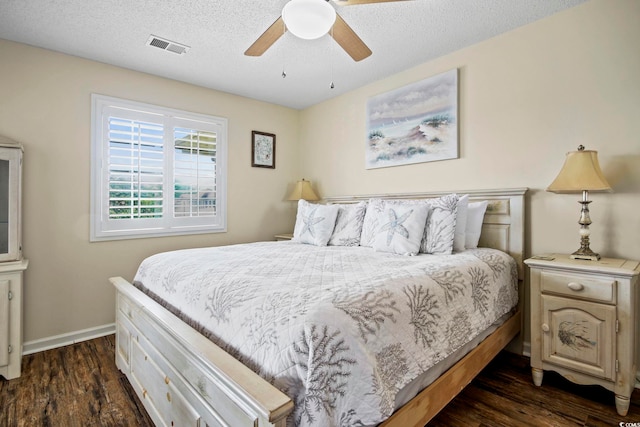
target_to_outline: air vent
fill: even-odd
[[[179,43],[170,41],[153,35],[151,35],[147,41],[146,45],[152,46],[171,52],[178,54],[183,54],[187,52],[190,48],[190,47]]]

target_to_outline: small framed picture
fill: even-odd
[[[252,167],[262,167],[275,169],[276,141],[276,135],[274,134],[256,131],[252,131]]]

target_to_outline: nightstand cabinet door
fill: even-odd
[[[569,300],[565,298],[547,295],[542,295],[542,360],[551,363],[591,375],[615,381],[615,362],[614,358],[616,311],[615,306],[582,301]]]

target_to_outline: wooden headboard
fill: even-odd
[[[510,254],[517,261],[520,281],[524,279],[524,268],[523,261],[525,257],[524,230],[525,196],[527,188],[508,189],[451,191],[367,195],[355,196],[333,196],[324,198],[325,203],[355,203],[373,198],[390,199],[423,199],[436,198],[447,194],[454,193],[461,195],[468,194],[471,202],[487,200],[489,202],[484,218],[479,246],[498,249]]]

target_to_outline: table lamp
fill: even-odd
[[[600,255],[589,249],[589,226],[592,222],[589,216],[589,204],[588,195],[589,191],[604,192],[611,192],[612,190],[605,178],[600,168],[597,156],[597,151],[585,150],[584,146],[580,145],[577,151],[568,152],[563,166],[557,177],[548,187],[547,191],[558,193],[582,193],[582,198],[579,202],[582,206],[579,220],[581,241],[580,249],[569,256],[573,259],[592,260],[600,260]]]
[[[319,198],[312,188],[311,182],[304,179],[302,179],[295,184],[294,188],[286,200],[297,201],[302,199],[308,201],[315,201],[319,200]]]

